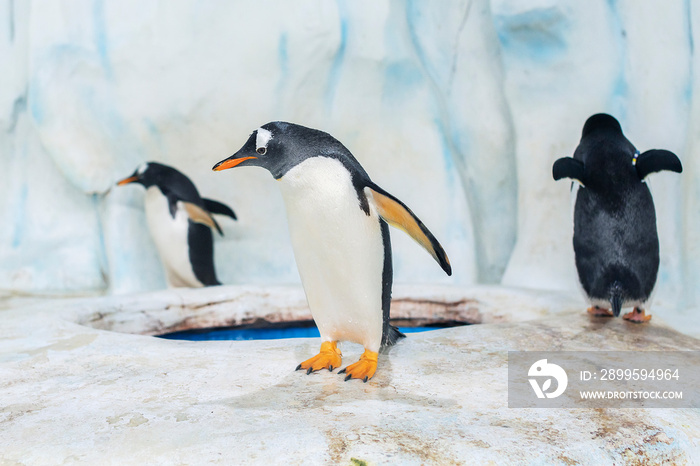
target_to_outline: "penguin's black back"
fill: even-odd
[[[636,149],[624,136],[617,120],[608,115],[601,114],[590,117],[583,128],[581,141],[573,157],[584,164],[583,186],[578,189],[574,211],[574,235],[573,239],[577,271],[583,288],[589,297],[607,301],[618,299],[625,301],[646,301],[650,296],[656,281],[659,264],[659,245],[653,199],[646,183],[641,180],[633,163]]]
[[[588,188],[580,188],[577,195],[574,214],[574,236],[573,240],[578,274],[583,288],[590,297],[607,301],[611,298],[610,293],[615,282],[619,282],[623,301],[646,301],[650,296],[656,281],[659,264],[659,247],[654,206],[651,194],[646,184],[641,182],[624,190],[625,199],[612,199],[609,193],[602,195]]]

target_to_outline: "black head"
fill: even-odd
[[[617,135],[622,135],[622,129],[620,124],[616,118],[608,114],[600,113],[601,114],[596,114],[588,118],[583,127],[581,140],[594,133],[605,133]]]
[[[585,185],[591,187],[595,184],[608,187],[611,185],[638,181],[635,172],[633,162],[636,149],[632,143],[624,136],[621,126],[617,119],[610,115],[601,113],[589,117],[585,123],[582,132],[582,137],[579,145],[575,152],[574,157],[584,163]]]
[[[554,179],[569,178],[576,179],[588,188],[607,191],[611,190],[616,191],[623,185],[638,182],[633,165],[633,159],[636,149],[623,134],[621,126],[617,119],[607,114],[602,113],[593,115],[587,119],[583,127],[580,143],[576,149],[573,158],[563,158],[556,161],[553,168]]]
[[[164,194],[172,193],[179,199],[189,202],[197,202],[200,198],[195,186],[186,176],[174,168],[166,165],[155,162],[145,162],[138,167],[132,175],[118,182],[117,185],[121,186],[132,183],[137,183],[143,185],[146,189],[156,185]]]
[[[212,168],[215,172],[239,166],[256,166],[268,169],[275,179],[281,178],[292,168],[310,157],[321,156],[336,156],[353,157],[345,147],[328,133],[294,124],[283,122],[271,122],[255,130],[240,150],[230,157],[218,163]]]

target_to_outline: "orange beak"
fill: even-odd
[[[215,171],[221,171],[227,169],[233,168],[245,161],[251,159],[255,159],[258,157],[251,156],[244,157],[233,159],[227,159],[220,162],[215,165],[212,170]]]
[[[137,176],[132,176],[124,179],[123,179],[117,183],[117,186],[122,186],[139,180]]]

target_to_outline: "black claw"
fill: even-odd
[[[331,372],[332,372],[334,368],[332,365],[329,365],[328,369],[330,373]]]
[[[297,371],[301,369],[302,365],[300,364],[296,367],[295,371]]]
[[[347,375],[344,380],[345,381],[347,381],[351,379],[352,377],[352,375]]]
[[[365,376],[364,381],[364,383],[367,383],[368,379],[369,380],[367,376]]]
[[[341,370],[337,373],[340,374],[344,373],[346,372],[346,368],[345,368]]]
[[[307,375],[311,374],[313,372],[313,368],[311,367],[309,367],[307,371]]]

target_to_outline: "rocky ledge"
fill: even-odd
[[[380,356],[379,370],[370,382],[344,381],[340,375],[326,371],[309,375],[293,370],[298,363],[317,352],[318,339],[233,342],[190,342],[165,340],[146,335],[169,330],[275,318],[279,313],[298,321],[307,313],[300,290],[224,287],[208,290],[177,290],[137,296],[36,302],[0,311],[0,394],[0,464],[124,463],[177,464],[225,463],[310,464],[512,464],[690,464],[700,462],[700,409],[517,409],[508,407],[507,376],[508,351],[583,350],[700,350],[700,341],[669,328],[656,316],[650,325],[636,325],[617,319],[588,317],[580,303],[561,295],[492,288],[396,290],[397,313],[408,319],[452,309],[455,316],[471,315],[475,325],[411,335]],[[354,362],[363,350],[357,345],[343,344],[344,363]]]

